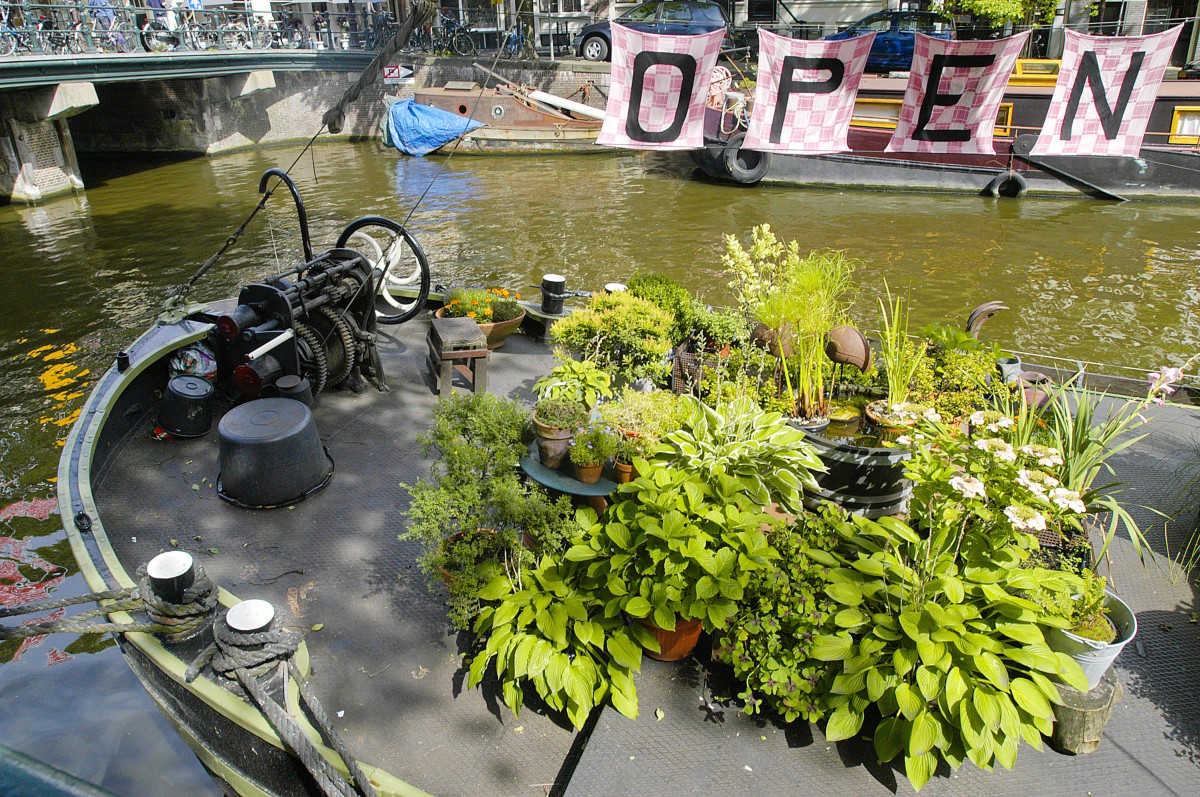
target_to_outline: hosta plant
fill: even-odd
[[[655,460],[709,479],[719,475],[736,479],[745,493],[762,507],[776,502],[787,512],[798,515],[802,510],[803,488],[816,489],[813,471],[824,471],[825,467],[813,447],[805,441],[804,434],[788,425],[786,420],[779,412],[763,412],[751,398],[744,396],[711,407],[689,395],[679,398],[683,427],[666,436]]]
[[[565,399],[582,404],[589,409],[595,406],[600,399],[612,397],[611,380],[610,375],[590,360],[574,360],[564,353],[560,359],[560,364],[533,385],[539,399]]]

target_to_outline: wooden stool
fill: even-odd
[[[475,393],[487,392],[488,383],[487,368],[488,351],[485,337],[471,318],[438,318],[434,317],[427,339],[429,349],[427,364],[439,395],[446,395],[452,386],[453,374],[455,369],[466,378]]]

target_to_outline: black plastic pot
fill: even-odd
[[[218,494],[227,501],[248,508],[270,508],[302,500],[325,486],[333,476],[333,463],[322,446],[311,411],[300,401],[287,398],[271,398],[252,401],[235,407],[224,416],[218,426],[220,472],[218,478]]]
[[[882,448],[864,447],[825,438],[815,434],[806,434],[807,441],[813,445],[828,470],[823,474],[815,474],[819,489],[811,492],[806,491],[804,502],[810,508],[816,508],[822,500],[836,503],[852,514],[873,518],[901,513],[906,509],[913,485],[904,475],[904,464],[912,455],[906,448]]]
[[[186,438],[202,436],[210,430],[212,423],[212,407],[213,387],[209,382],[198,376],[181,375],[170,379],[159,410],[157,420],[158,426],[176,437]]]

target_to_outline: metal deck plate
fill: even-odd
[[[380,766],[436,796],[565,794],[569,797],[699,794],[746,795],[862,795],[912,792],[900,771],[876,764],[868,742],[826,743],[818,727],[747,718],[734,703],[724,708],[722,723],[699,700],[737,694],[715,669],[705,691],[698,660],[669,665],[646,659],[638,683],[642,717],[634,722],[606,708],[583,737],[528,705],[515,719],[493,688],[466,690],[466,637],[447,634],[441,588],[429,589],[415,566],[416,546],[397,541],[407,497],[399,485],[427,472],[414,440],[436,402],[424,365],[426,320],[385,331],[381,347],[391,393],[323,394],[315,410],[318,429],[338,468],[330,487],[291,510],[247,511],[230,506],[216,497],[217,436],[157,443],[149,439],[150,417],[105,473],[96,491],[106,528],[129,571],[171,546],[172,539],[197,556],[214,580],[240,597],[271,599],[290,626],[306,629],[313,662],[313,685],[350,747],[363,762]],[[1075,758],[1023,747],[1014,772],[983,773],[968,762],[957,773],[939,772],[923,795],[1200,795],[1200,625],[1190,621],[1196,595],[1186,579],[1173,581],[1162,561],[1141,568],[1126,542],[1119,541],[1112,555],[1115,586],[1138,614],[1140,634],[1118,659],[1117,670],[1126,690],[1097,753]],[[1200,421],[1183,409],[1163,408],[1148,437],[1117,458],[1118,476],[1132,485],[1128,500],[1179,515],[1170,526],[1174,551],[1195,523]],[[529,400],[531,386],[552,364],[546,349],[518,335],[492,356],[492,392]],[[1157,518],[1156,549],[1163,553],[1162,520]],[[1139,519],[1150,527],[1157,516],[1140,510]]]

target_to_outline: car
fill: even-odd
[[[901,11],[886,11],[874,13],[834,34],[823,37],[827,40],[843,40],[875,32],[876,36],[867,60],[866,71],[871,72],[905,71],[911,68],[915,45],[915,33],[919,32],[932,37],[949,40],[953,38],[953,21],[949,18],[933,12]]]
[[[1177,75],[1177,79],[1200,79],[1200,60],[1196,60],[1188,63],[1181,67]]]
[[[688,35],[704,34],[727,27],[727,21],[721,6],[705,0],[653,0],[639,5],[613,21],[638,31],[661,34]],[[611,21],[605,20],[585,26],[577,33],[572,42],[576,55],[589,61],[608,61],[611,57]]]

